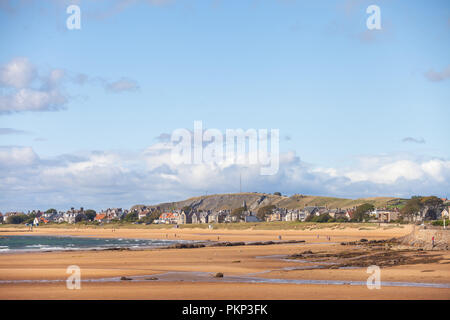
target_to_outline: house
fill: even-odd
[[[224,215],[224,223],[229,223],[233,222],[233,216],[232,216],[230,211],[226,211]]]
[[[312,215],[320,215],[319,212],[319,208],[315,206],[305,206],[303,210],[306,214],[307,216]]]
[[[35,226],[39,226],[39,218],[37,217],[35,217],[33,221],[33,225]]]
[[[171,224],[178,224],[180,214],[182,213],[177,211],[176,211],[174,212],[166,212],[161,214],[159,218],[160,222],[160,223]]]
[[[446,219],[449,219],[450,211],[450,207],[447,207],[449,208],[443,210],[441,213],[442,220],[445,216]]]
[[[307,216],[307,213],[304,211],[300,210],[298,213],[298,220],[303,221],[305,221]]]
[[[100,223],[103,223],[106,219],[107,217],[105,213],[101,214],[97,214],[94,219],[94,221],[96,221]]]
[[[345,213],[345,217],[349,220],[353,219],[355,211],[355,209],[347,209]]]
[[[316,216],[319,216],[323,214],[329,214],[329,209],[326,207],[317,207],[317,211],[315,213]]]
[[[377,211],[377,218],[378,222],[385,222],[385,223],[389,222],[393,220],[397,220],[399,215],[397,211],[379,210],[381,211]]]
[[[200,223],[209,223],[209,212],[200,212],[199,217]]]
[[[22,212],[6,212],[4,216],[4,220],[6,221],[8,217],[16,215],[21,215],[25,213]]]
[[[3,223],[3,216],[1,212],[0,213],[0,223]]]
[[[46,212],[42,214],[41,218],[43,218],[50,221],[54,221],[55,217],[58,214],[55,212]]]
[[[201,223],[199,215],[197,212],[192,212],[190,213],[191,219],[191,223],[193,224],[197,224]]]
[[[84,212],[84,210],[81,206],[80,210],[77,210],[72,207],[72,208],[63,214],[64,221],[70,223],[75,223],[75,219],[79,214],[83,214]]]
[[[103,212],[104,211],[100,212],[106,214],[107,221],[108,220],[119,220],[123,218],[128,212],[127,210],[122,210],[122,208],[108,208],[107,210]],[[137,211],[140,212],[151,212],[148,210],[143,210],[141,211]]]
[[[41,216],[39,219],[39,223],[43,223],[46,224],[50,222],[51,221],[45,218],[46,217]]]
[[[283,221],[285,216],[287,212],[287,210],[281,208],[277,208],[265,219],[268,221]]]
[[[251,213],[248,215],[244,216],[244,222],[261,222],[261,220],[257,217],[254,215],[252,215]]]
[[[227,215],[227,212],[222,210],[221,211],[213,212],[209,215],[208,220],[209,223],[221,223],[225,222],[225,219]]]
[[[297,210],[289,210],[286,214],[284,218],[284,221],[295,221],[299,220],[299,211]]]
[[[146,217],[150,214],[150,211],[148,210],[145,210],[138,212],[138,219],[140,220]]]
[[[193,215],[189,213],[187,213],[183,211],[181,211],[178,215],[177,224],[188,224],[192,223],[192,219]]]
[[[58,222],[56,223],[60,223],[64,222],[64,220],[63,213],[61,212],[59,213],[53,217],[53,221]]]
[[[343,210],[340,210],[334,213],[334,217],[336,220],[339,219],[348,219],[347,216],[347,212]]]
[[[337,219],[342,218],[346,218],[346,211],[341,209],[342,208],[334,208],[336,209],[332,209],[328,210],[328,214],[333,218]]]

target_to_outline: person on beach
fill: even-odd
[[[278,240],[281,240],[282,239],[281,235],[278,235]]]
[[[432,246],[434,249],[435,243],[435,239],[433,235],[432,240]]]

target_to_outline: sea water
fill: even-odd
[[[157,247],[162,247],[171,245],[177,243],[188,243],[193,241],[178,240],[144,239],[110,238],[84,237],[72,236],[49,236],[19,235],[3,236],[0,236],[0,253],[20,252],[53,251],[76,250],[97,250],[117,248],[124,248],[133,249]]]

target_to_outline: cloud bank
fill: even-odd
[[[0,114],[7,114],[31,111],[33,112],[54,111],[65,109],[70,100],[70,96],[64,88],[69,83],[80,85],[88,84],[101,86],[108,92],[119,93],[129,91],[135,91],[139,89],[139,84],[134,80],[124,77],[116,81],[112,81],[98,77],[91,77],[82,73],[73,73],[62,69],[54,68],[43,74],[37,73],[37,67],[24,57],[16,57],[11,60],[0,67]]]
[[[173,163],[170,159],[171,146],[167,143],[159,142],[142,151],[125,153],[106,151],[99,151],[82,154],[65,154],[49,159],[40,157],[31,147],[15,146],[0,146],[0,211],[37,208],[44,209],[51,207],[63,209],[73,206],[91,207],[97,209],[114,206],[127,207],[139,203],[155,203],[180,200],[197,195],[217,193],[239,192],[239,177],[242,173],[243,190],[251,192],[270,192],[279,191],[285,194],[297,193],[343,197],[396,196],[405,197],[418,194],[432,194],[443,196],[450,188],[450,160],[433,158],[422,159],[413,157],[389,155],[383,156],[368,156],[359,158],[354,166],[345,168],[321,168],[304,162],[293,152],[280,154],[280,168],[277,174],[272,176],[261,176],[257,165],[243,167],[230,163],[186,165]]]

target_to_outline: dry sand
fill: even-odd
[[[207,240],[244,241],[277,240],[279,234],[283,240],[306,240],[305,244],[285,244],[262,246],[212,247],[189,249],[161,249],[134,251],[82,251],[0,254],[0,280],[64,280],[56,283],[0,283],[0,299],[450,299],[450,288],[398,287],[384,286],[379,290],[370,290],[364,285],[248,283],[227,282],[207,275],[206,281],[190,282],[197,277],[188,273],[183,281],[176,277],[167,276],[160,281],[83,282],[79,291],[66,289],[66,268],[70,265],[80,266],[82,279],[98,279],[110,277],[150,276],[170,272],[221,272],[227,276],[244,276],[253,272],[260,278],[360,281],[366,282],[368,275],[365,268],[350,269],[288,270],[284,268],[297,267],[298,263],[263,256],[298,253],[307,250],[326,252],[339,252],[353,248],[334,242],[368,239],[385,239],[402,236],[412,231],[409,225],[402,228],[375,228],[368,230],[355,228],[304,230],[225,230],[191,229],[116,229],[115,233],[108,229],[82,229],[36,228],[33,234],[41,234],[131,238],[168,239]],[[403,265],[382,268],[381,281],[450,284],[450,254],[446,251],[433,251],[442,255],[442,261],[435,263]],[[29,234],[29,232],[2,228],[0,234]],[[327,235],[331,236],[331,242],[326,239]]]

